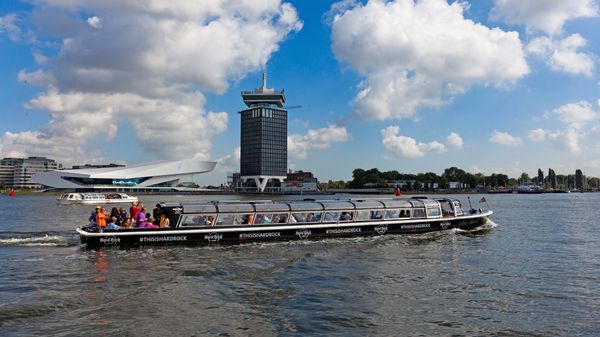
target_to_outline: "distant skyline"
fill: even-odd
[[[353,168],[391,170],[408,173],[433,171],[439,174],[452,165],[473,173],[503,173],[513,177],[553,168],[558,174],[569,174],[579,168],[588,176],[600,176],[600,79],[598,68],[600,49],[600,14],[598,1],[497,0],[449,2],[443,0],[349,1],[224,1],[160,0],[151,1],[73,0],[27,0],[0,3],[0,102],[0,157],[47,156],[66,165],[115,162],[131,164],[161,160],[193,158],[220,162],[213,173],[196,177],[201,184],[225,183],[227,172],[239,171],[239,112],[244,106],[239,92],[260,87],[262,71],[268,73],[268,88],[285,89],[288,106],[303,106],[289,111],[288,144],[289,168],[314,172],[320,180],[351,180]]]

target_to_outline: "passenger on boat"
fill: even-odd
[[[170,221],[169,219],[164,212],[161,212],[159,222],[159,226],[162,228],[170,227]]]
[[[132,219],[136,220],[141,208],[140,207],[138,204],[138,202],[134,201],[131,206],[129,210],[131,219]]]
[[[136,228],[160,228],[148,221],[148,218],[146,218],[146,208],[142,207],[140,210],[136,219]]]
[[[100,227],[101,229],[107,227],[107,214],[104,213],[105,210],[104,207],[100,207],[97,214],[96,215],[96,222],[99,228]]]
[[[215,222],[215,217],[211,215],[209,217],[208,215],[206,222],[204,223],[208,226],[214,226]]]
[[[119,209],[119,216],[117,222],[118,225],[121,225],[124,221],[127,217],[128,218],[126,210],[122,207],[120,208]]]
[[[96,206],[94,210],[91,213],[89,218],[89,222],[92,223],[96,223],[96,217],[97,213],[100,208],[100,206]]]
[[[163,211],[159,203],[157,203],[153,209],[152,212],[152,216],[155,221],[154,222],[155,225],[159,225],[161,215],[163,212]]]
[[[264,215],[263,218],[262,222],[263,224],[267,224],[271,223],[271,221],[267,215]]]
[[[131,218],[127,217],[126,217],[122,220],[121,225],[121,227],[126,228],[130,228],[132,227],[132,223]]]
[[[244,224],[252,224],[253,218],[253,214],[247,214],[244,218],[243,222],[241,223]]]
[[[111,217],[115,217],[116,219],[115,224],[119,225],[119,212],[117,208],[115,207],[114,206],[111,210],[110,218]]]
[[[308,213],[306,218],[306,222],[312,222],[316,221],[313,213]]]
[[[341,216],[340,215],[340,220],[344,221],[348,221],[352,220],[352,216],[350,212],[343,212]]]
[[[116,224],[117,218],[118,217],[111,216],[108,222],[107,227],[109,229],[120,229],[120,227]]]

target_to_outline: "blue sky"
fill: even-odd
[[[0,101],[0,157],[40,155],[57,159],[66,164],[118,162],[136,163],[167,159],[195,158],[220,162],[215,172],[198,178],[203,184],[225,182],[225,173],[239,169],[239,110],[244,108],[239,92],[259,87],[262,71],[268,71],[268,87],[285,88],[288,106],[303,106],[289,111],[289,168],[312,171],[322,180],[351,179],[352,170],[360,167],[416,173],[457,166],[471,172],[502,172],[514,176],[552,167],[558,173],[572,173],[579,167],[588,175],[600,177],[600,79],[598,71],[600,23],[597,1],[498,0],[462,2],[397,0],[393,1],[155,1],[150,6],[144,1],[118,1],[32,0],[3,2],[0,6]]]

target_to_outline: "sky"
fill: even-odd
[[[285,89],[288,111],[288,168],[314,172],[319,180],[351,180],[354,168],[396,170],[404,173],[437,172],[454,165],[471,173],[504,173],[514,177],[552,168],[559,174],[573,174],[579,167],[587,176],[600,176],[600,7],[597,0],[485,0],[479,1],[409,0],[379,1],[184,0],[8,0],[0,5],[0,157],[47,156],[66,165],[115,162],[128,164],[189,158],[219,162],[214,172],[193,178],[203,184],[225,184],[227,172],[239,171],[240,111],[245,108],[239,92],[260,87],[262,72],[267,72],[269,88]]]

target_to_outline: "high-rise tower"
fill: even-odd
[[[287,111],[284,107],[285,95],[283,90],[279,91],[267,88],[266,79],[266,74],[263,74],[262,87],[254,90],[241,93],[244,102],[248,108],[239,112],[241,119],[241,141],[240,174],[242,181],[253,179],[259,191],[264,191],[269,179],[283,181],[287,172]]]

